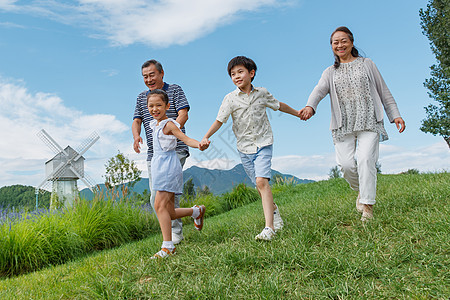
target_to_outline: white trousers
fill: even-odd
[[[151,161],[147,161],[148,170],[149,182],[150,191],[151,191],[150,203],[153,210],[155,212],[154,208],[156,192],[152,190],[152,186],[151,165]],[[177,220],[172,220],[172,234],[176,234],[177,235],[182,236],[182,220],[180,219],[175,219]],[[182,168],[184,165],[186,160],[189,155],[188,153],[182,152],[177,152],[177,155],[180,161]],[[180,201],[181,195],[175,195],[174,200],[174,207],[179,209],[180,205]]]
[[[344,140],[335,144],[336,160],[343,174],[343,176],[353,190],[359,191],[360,195],[360,203],[364,204],[375,205],[377,174],[376,165],[379,155],[379,134],[374,132],[364,131],[350,133],[344,137]]]

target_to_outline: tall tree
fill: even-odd
[[[106,165],[105,185],[111,193],[113,197],[119,196],[117,191],[116,193],[116,187],[120,186],[122,191],[122,195],[125,199],[129,191],[140,179],[141,172],[138,168],[134,161],[130,160],[121,153],[119,152],[117,155],[109,159]]]
[[[183,188],[183,197],[187,200],[191,200],[195,199],[196,195],[193,180],[193,178],[191,177],[184,183]]]
[[[423,33],[427,36],[430,41],[431,49],[437,59],[437,64],[431,66],[431,78],[425,80],[424,86],[429,90],[428,95],[438,103],[436,105],[432,104],[425,107],[427,117],[422,122],[421,131],[442,136],[450,149],[450,33],[450,0],[430,0],[426,10],[420,9],[420,16]]]

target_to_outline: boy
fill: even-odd
[[[254,87],[251,83],[254,79],[257,68],[253,60],[243,56],[237,56],[228,63],[228,73],[237,89],[225,96],[216,119],[202,140],[200,145],[205,145],[210,143],[209,139],[227,120],[231,114],[233,122],[232,128],[237,140],[237,148],[246,173],[255,185],[261,197],[265,219],[265,228],[254,238],[258,240],[272,240],[276,231],[282,229],[283,223],[276,205],[273,201],[273,197],[269,183],[271,176],[271,167],[273,136],[269,121],[266,112],[266,107],[298,116],[298,112],[284,103],[277,100],[264,88]]]

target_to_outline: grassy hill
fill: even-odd
[[[274,186],[274,194],[286,226],[273,242],[256,242],[253,237],[264,227],[261,204],[254,203],[208,219],[202,232],[196,232],[191,224],[185,226],[185,239],[177,248],[179,254],[167,260],[150,261],[150,257],[160,248],[161,236],[157,235],[107,251],[103,251],[69,263],[22,276],[0,280],[0,299],[146,299],[150,298],[187,299],[320,299],[324,298],[339,299],[448,299],[450,292],[450,252],[450,184],[450,173],[412,175],[380,175],[378,179],[378,194],[374,220],[366,224],[361,223],[354,206],[357,193],[351,190],[343,179],[339,179],[292,186]]]

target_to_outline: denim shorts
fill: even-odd
[[[272,144],[261,148],[258,148],[256,153],[249,154],[245,154],[239,151],[238,151],[240,155],[242,163],[246,173],[253,183],[256,185],[256,177],[268,178],[270,181],[271,175],[271,163],[273,148]]]

